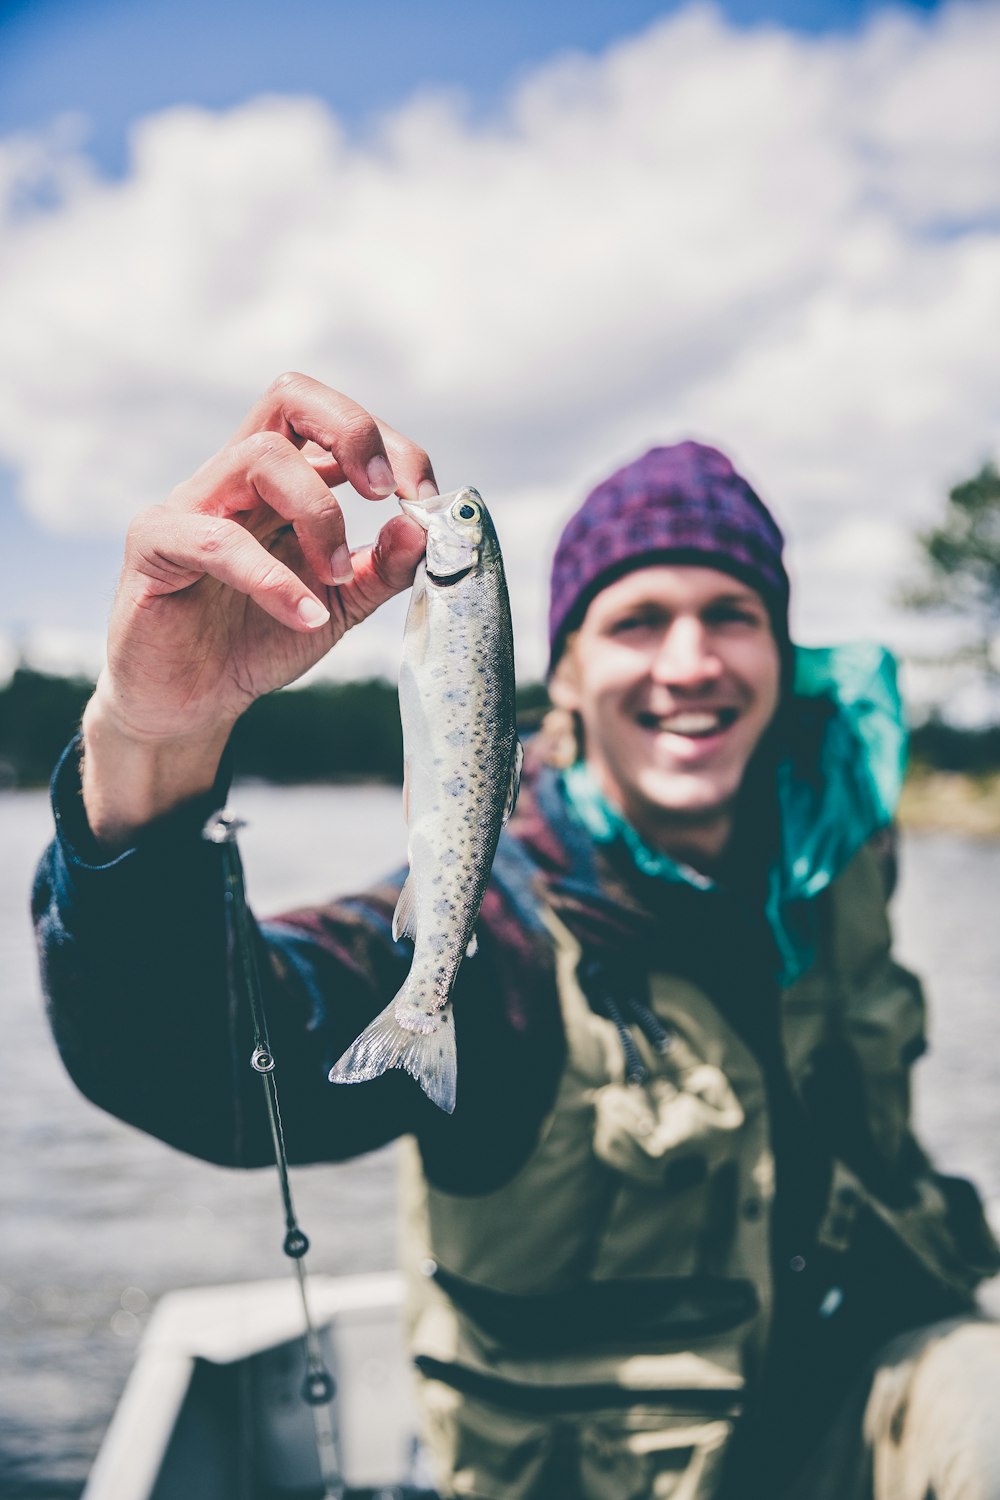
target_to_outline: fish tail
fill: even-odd
[[[457,1086],[457,1060],[451,1004],[431,1016],[408,1001],[405,985],[403,990],[357,1038],[329,1072],[329,1081],[340,1083],[352,1083],[370,1080],[394,1068],[401,1068],[411,1074],[431,1100],[447,1113],[454,1112]]]

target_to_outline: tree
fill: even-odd
[[[957,656],[974,664],[986,676],[988,688],[994,688],[1000,676],[996,647],[1000,637],[1000,472],[992,461],[985,464],[976,475],[950,489],[943,524],[918,535],[924,576],[903,594],[903,602],[917,610],[946,612],[968,623],[972,639]]]

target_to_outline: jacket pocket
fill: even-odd
[[[609,1084],[595,1091],[594,1152],[598,1158],[625,1176],[650,1185],[660,1185],[679,1190],[693,1185],[734,1154],[737,1147],[737,1135],[744,1122],[744,1111],[722,1070],[704,1062],[688,1068],[675,1081],[661,1076],[640,1084]]]
[[[926,1049],[924,996],[918,978],[890,960],[855,994],[844,1018],[845,1039],[857,1060],[863,1092],[868,1135],[878,1159],[890,1172],[902,1165],[910,1140],[910,1069]]]

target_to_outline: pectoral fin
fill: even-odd
[[[520,741],[516,741],[510,783],[501,824],[506,825],[514,810],[518,795],[523,759],[523,748]]]
[[[426,657],[427,645],[427,627],[426,572],[424,561],[420,560],[415,575],[405,625],[404,636],[412,664],[423,661]]]

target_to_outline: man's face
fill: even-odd
[[[553,702],[580,715],[586,759],[605,795],[651,843],[682,855],[719,854],[730,833],[733,805],[748,764],[776,710],[780,691],[780,656],[765,605],[757,593],[725,573],[706,567],[659,565],[634,570],[603,589],[591,603],[580,628],[570,640],[550,684]]]

